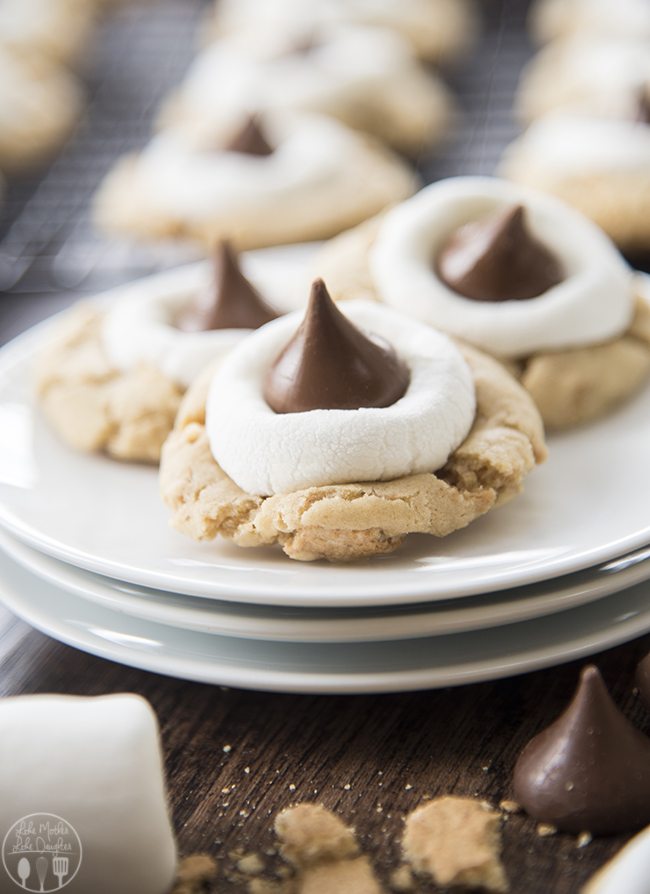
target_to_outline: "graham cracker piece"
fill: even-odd
[[[482,888],[491,892],[507,892],[509,887],[500,856],[501,846],[500,815],[485,804],[470,798],[444,796],[428,802],[407,815],[402,845],[405,858],[417,873],[430,875],[439,886],[464,885],[471,888]]]
[[[346,827],[340,818],[319,804],[305,803],[284,810],[275,819],[275,830],[281,842],[281,855],[296,868],[296,894],[381,894],[383,890],[376,878],[368,858],[360,855],[354,829]]]
[[[342,820],[319,804],[304,803],[284,810],[276,817],[274,829],[281,842],[281,853],[286,860],[298,868],[304,868],[325,862],[346,859],[357,856],[359,850],[356,841],[354,829],[346,827]]]
[[[325,863],[305,869],[299,881],[299,894],[355,894],[382,894],[382,890],[375,876],[368,857],[362,856],[354,858]]]
[[[217,875],[217,864],[210,856],[201,854],[197,854],[185,858],[180,862],[177,872],[176,882],[170,894],[201,894],[209,890],[208,885]]]

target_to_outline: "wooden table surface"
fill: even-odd
[[[427,796],[448,793],[477,796],[497,804],[509,795],[512,766],[522,745],[561,710],[573,691],[581,664],[573,664],[497,682],[429,692],[349,697],[279,695],[232,690],[179,681],[127,668],[83,653],[49,639],[0,609],[0,696],[50,692],[93,695],[124,691],[138,692],[152,702],[160,721],[175,825],[182,853],[209,852],[222,863],[215,892],[245,892],[248,884],[234,872],[238,851],[263,853],[273,848],[272,818],[277,811],[299,801],[320,801],[356,827],[364,850],[371,855],[380,878],[387,884],[391,870],[398,866],[402,817]],[[504,859],[514,894],[574,894],[597,867],[618,850],[624,838],[600,839],[578,849],[574,836],[538,837],[534,822],[517,814],[504,824]],[[650,637],[595,656],[615,699],[641,728],[650,734],[650,717],[633,691],[633,672],[637,661],[650,647]],[[264,856],[269,879],[280,864],[277,857]],[[433,893],[435,886],[421,885],[416,891]]]

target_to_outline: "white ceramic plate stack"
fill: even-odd
[[[499,677],[581,657],[650,631],[650,493],[650,388],[597,424],[551,438],[549,462],[530,476],[523,496],[444,540],[415,536],[396,554],[349,566],[292,562],[278,551],[239,549],[226,542],[196,544],[171,530],[158,494],[157,470],[74,453],[56,439],[39,416],[31,389],[33,359],[51,334],[52,322],[45,322],[0,350],[0,597],[10,609],[36,627],[71,645],[122,663],[188,679],[259,689],[313,692],[387,691],[443,686]]]

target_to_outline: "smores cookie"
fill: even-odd
[[[204,136],[167,132],[157,135],[139,155],[123,158],[105,180],[96,198],[96,219],[108,231],[146,238],[184,238],[209,246],[225,237],[243,249],[326,238],[360,222],[413,192],[417,178],[406,164],[378,143],[330,118],[316,116],[262,119],[243,119],[225,142],[211,142]]]
[[[213,279],[210,283],[203,267],[196,269],[196,275],[181,270],[149,278],[119,290],[113,301],[85,303],[64,315],[58,335],[40,359],[37,372],[37,391],[44,413],[58,434],[71,446],[82,451],[103,451],[117,459],[158,462],[162,443],[171,430],[185,390],[207,364],[215,364],[250,331],[277,317],[277,312],[241,272],[237,259],[228,245],[222,244],[217,249]]]
[[[82,92],[71,74],[44,58],[24,58],[0,46],[0,167],[7,173],[26,171],[42,163],[61,146],[70,134],[80,114],[82,105]]]
[[[517,494],[527,473],[546,456],[541,419],[528,395],[500,365],[470,348],[459,348],[449,337],[374,302],[333,303],[323,282],[315,281],[305,317],[294,314],[266,325],[240,343],[215,371],[207,370],[188,392],[161,456],[161,492],[177,529],[197,540],[211,540],[221,534],[243,547],[278,544],[293,559],[346,561],[394,551],[409,533],[420,532],[442,537],[464,526]]]
[[[636,390],[650,376],[650,304],[641,297],[641,286],[610,240],[589,220],[551,196],[491,178],[456,178],[430,186],[376,221],[337,239],[325,248],[315,267],[329,277],[336,297],[371,296],[470,343],[505,362],[534,398],[547,425],[560,429],[601,416]]]
[[[439,78],[424,69],[415,58],[408,43],[388,29],[323,26],[310,29],[302,36],[280,32],[264,33],[256,43],[226,37],[208,47],[195,59],[183,82],[163,108],[161,123],[164,128],[206,136],[210,139],[226,141],[246,113],[312,113],[329,115],[356,129],[367,132],[410,154],[414,154],[441,141],[451,129],[453,104],[450,93]]]
[[[399,34],[412,45],[417,55],[429,61],[439,63],[450,62],[462,56],[474,43],[479,29],[478,17],[475,7],[470,0],[400,0],[399,4],[391,0],[312,0],[308,4],[303,0],[266,0],[262,5],[255,0],[219,0],[209,30],[210,35],[216,38],[234,34],[241,35],[304,35],[307,30],[327,24],[377,26],[389,28]]]

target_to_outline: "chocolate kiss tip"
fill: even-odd
[[[563,280],[563,272],[557,257],[528,230],[525,207],[517,204],[495,213],[484,219],[466,224],[453,233],[442,250],[436,264],[437,274],[450,288],[467,298],[484,301],[524,300],[537,297]]]
[[[639,662],[636,673],[636,684],[638,687],[640,693],[647,706],[650,710],[650,652]]]
[[[277,413],[304,412],[317,409],[353,409],[390,406],[403,396],[408,386],[410,375],[407,367],[388,343],[368,337],[343,314],[331,298],[323,280],[317,279],[313,283],[307,309],[301,325],[267,372],[264,382],[264,396],[269,406]]]
[[[186,331],[204,331],[224,329],[256,329],[278,316],[273,309],[266,304],[259,293],[242,273],[235,253],[227,241],[217,243],[214,254],[215,270],[213,289],[205,291],[178,321],[178,327]]]
[[[268,141],[264,133],[258,117],[256,116],[249,116],[245,123],[226,146],[226,150],[239,153],[262,157],[271,155],[274,150]]]
[[[560,830],[577,833],[585,831],[604,835],[633,831],[650,823],[650,740],[632,725],[615,705],[596,667],[588,666],[582,672],[577,690],[570,704],[555,722],[530,741],[519,756],[514,773],[514,797],[534,819],[553,824]]]

